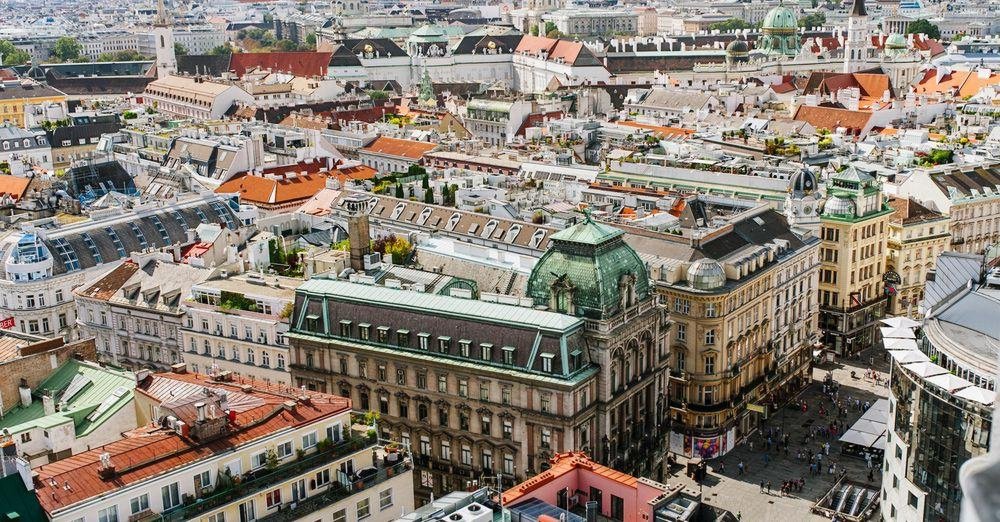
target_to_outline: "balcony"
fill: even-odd
[[[299,520],[316,511],[334,504],[359,492],[380,484],[396,476],[404,474],[412,468],[408,462],[400,462],[394,465],[380,469],[375,475],[362,480],[358,480],[346,486],[337,482],[332,482],[325,492],[316,494],[294,504],[289,504],[287,508],[283,505],[277,512],[258,518],[256,522],[279,522]]]
[[[216,491],[182,506],[163,513],[161,520],[178,522],[195,518],[209,511],[217,509],[243,498],[250,496],[304,474],[329,465],[337,459],[351,455],[375,445],[375,441],[365,438],[353,438],[324,451],[320,451],[277,467],[243,474],[240,482],[224,488],[216,487]],[[344,487],[345,496],[349,496],[356,487]],[[326,493],[314,497],[319,497],[331,493],[332,489]],[[380,476],[386,470],[380,470]]]

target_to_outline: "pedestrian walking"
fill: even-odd
[[[738,475],[742,476],[744,473],[744,464],[742,460],[738,462]]]
[[[760,493],[764,493],[765,487],[765,481],[763,480],[762,479],[759,485],[760,485]]]
[[[771,488],[772,486],[770,481],[767,481],[766,485],[767,493],[770,494],[771,494]]]
[[[826,442],[824,445],[824,451],[825,455],[829,455],[830,446],[829,442]]]

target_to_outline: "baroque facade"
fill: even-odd
[[[614,468],[662,477],[666,420],[667,351],[665,314],[656,304],[645,267],[617,229],[589,221],[552,235],[550,250],[541,258],[528,283],[528,293],[536,306],[531,308],[334,280],[312,279],[297,290],[289,337],[293,384],[340,394],[353,399],[356,410],[378,412],[380,434],[411,448],[418,468],[414,478],[417,497],[424,499],[466,486],[466,482],[500,474],[508,486],[546,469],[550,457],[562,451],[584,450]]]

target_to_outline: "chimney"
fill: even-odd
[[[22,379],[22,383],[19,389],[20,400],[23,407],[28,407],[32,404],[32,400],[31,389],[26,385],[26,381]]]
[[[46,416],[53,415],[56,411],[54,398],[47,394],[42,396],[44,413]]]
[[[350,266],[356,273],[365,273],[365,257],[371,253],[370,246],[370,237],[369,220],[367,212],[368,201],[364,194],[354,194],[345,198],[345,207],[348,212],[348,234],[350,245]]]
[[[199,402],[194,404],[197,411],[197,418],[198,422],[203,422],[206,420],[205,413],[205,402]]]

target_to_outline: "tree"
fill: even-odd
[[[188,50],[182,44],[178,43],[174,43],[174,47],[175,55],[178,56],[183,56],[188,54]]]
[[[298,49],[298,45],[294,41],[286,39],[276,41],[273,47],[276,51],[295,51]]]
[[[799,27],[809,29],[822,27],[825,24],[826,18],[824,13],[813,13],[815,14],[810,14],[798,20]]]
[[[429,188],[424,188],[424,203],[430,204],[434,204],[434,196],[433,192],[434,191]]]
[[[59,38],[54,45],[51,53],[54,58],[62,62],[70,62],[78,59],[82,50],[82,45],[73,37],[65,36]]]
[[[562,32],[557,29],[556,23],[546,21],[544,27],[544,33],[546,37],[553,38],[558,38],[562,36]]]
[[[137,61],[146,60],[147,58],[134,50],[125,50],[113,52],[103,53],[99,55],[96,61],[101,62],[114,62]]]
[[[426,190],[430,188],[429,183],[429,177],[427,174],[423,174],[422,181],[422,188]]]
[[[232,48],[225,44],[222,44],[210,50],[208,54],[217,56],[230,55],[233,53]]]
[[[315,32],[310,32],[306,37],[304,46],[308,48],[307,50],[315,50],[317,42],[317,40]]]
[[[752,24],[738,18],[732,18],[721,22],[717,22],[709,25],[709,30],[718,30],[724,32],[731,32],[737,30],[747,29],[752,28]]]
[[[414,176],[412,177],[422,176],[420,177],[426,176],[426,169],[419,165],[415,164],[411,164],[407,170],[407,176]]]
[[[533,24],[529,29],[529,34],[532,36],[538,36],[539,34],[539,28],[537,24]]]
[[[31,60],[31,57],[29,53],[15,46],[9,40],[0,40],[0,57],[2,57],[2,63],[6,66],[21,65]]]
[[[378,101],[387,99],[389,96],[387,92],[383,90],[372,89],[367,91],[368,95],[372,101]]]
[[[402,184],[398,183],[397,183],[395,187],[395,191],[394,196],[397,198],[405,198]]]
[[[941,36],[939,28],[925,19],[918,19],[908,24],[906,28],[906,34],[923,34],[934,39],[940,39]]]

